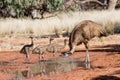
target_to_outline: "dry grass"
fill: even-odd
[[[13,18],[5,19],[1,19],[0,22],[0,35],[4,36],[5,35],[12,34],[17,36],[20,35],[29,35],[33,34],[34,35],[39,36],[52,33],[57,33],[61,34],[63,30],[70,32],[76,24],[82,21],[83,20],[92,20],[101,24],[104,26],[106,26],[107,25],[107,27],[112,26],[109,24],[109,25],[106,24],[109,23],[114,24],[119,23],[120,23],[120,10],[116,10],[114,11],[94,11],[80,12],[76,12],[62,13],[62,12],[57,14],[53,17],[47,18],[40,20],[23,19],[11,19]]]

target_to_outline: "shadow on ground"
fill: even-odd
[[[103,75],[104,76],[100,76],[90,79],[93,80],[120,80],[120,78],[115,76],[111,76]]]
[[[103,46],[99,46],[89,47],[92,48],[96,48],[94,49],[90,49],[89,52],[115,52],[119,54],[120,52],[120,45],[118,44],[111,44]],[[85,52],[85,50],[77,50],[74,52]]]

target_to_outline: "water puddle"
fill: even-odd
[[[72,70],[78,67],[85,67],[84,62],[80,61],[80,58],[71,58],[57,57],[58,58],[49,59],[51,60],[40,61],[36,63],[35,62],[32,66],[28,66],[26,70],[20,71],[16,71],[13,73],[11,73],[16,75],[16,79],[14,80],[22,80],[34,77],[38,75],[42,76],[43,75],[47,75],[48,77],[53,76],[56,74],[60,74],[71,71]]]
[[[30,67],[29,66],[30,70],[29,68],[30,71],[29,74],[33,74],[31,76],[41,75],[42,77],[42,75],[53,76],[56,74],[59,74],[67,72],[72,70],[73,69],[74,69],[81,66],[83,67],[84,65],[84,63],[79,60],[81,59],[77,58],[73,59],[69,58],[65,58],[59,57],[58,58],[50,59],[52,60],[41,61],[37,63]]]

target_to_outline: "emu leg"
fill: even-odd
[[[71,48],[70,52],[72,55],[75,50],[75,45],[73,45],[72,50]]]
[[[44,61],[44,53],[39,53],[39,60]]]
[[[27,59],[27,62],[30,62],[29,54],[26,55]]]
[[[53,54],[53,57],[55,57],[55,51]]]
[[[30,62],[29,50],[27,49],[25,50],[27,61]]]
[[[46,74],[45,65],[44,53],[41,54],[42,61],[41,64],[42,62],[41,69],[41,74],[42,76]]]
[[[45,62],[43,61],[41,62],[40,63],[40,72],[41,76],[45,75],[46,73],[45,66]]]
[[[42,57],[41,55],[43,62],[45,59],[44,58],[44,54],[43,52]]]
[[[70,46],[70,51],[63,54],[65,56],[69,56],[73,54],[75,50],[75,46],[77,45],[70,45],[69,48]]]
[[[86,51],[86,57],[85,62],[86,68],[90,69],[90,58],[88,48]]]
[[[46,73],[45,66],[46,68],[45,63],[44,61],[43,66],[42,72],[44,76]]]
[[[39,60],[41,60],[41,54],[39,54]]]
[[[85,64],[86,68],[90,69],[90,58],[88,48],[88,43],[86,43],[88,42],[84,43],[86,48],[86,55]]]

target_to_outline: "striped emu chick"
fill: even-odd
[[[89,20],[86,20],[79,23],[79,24],[75,26],[75,27],[70,34],[69,41],[69,45],[70,51],[64,54],[64,56],[66,56],[70,55],[74,53],[75,49],[76,46],[81,44],[84,43],[86,50],[86,59],[85,60],[86,68],[90,68],[90,59],[88,49],[89,48],[88,43],[89,40],[95,37],[98,37],[107,36],[106,30],[101,26],[101,25]]]
[[[44,60],[44,55],[49,45],[50,47],[51,43],[51,41],[54,39],[50,39],[50,40],[48,45],[41,46],[43,45],[39,45],[33,49],[32,53],[36,53],[39,54],[39,58],[40,60]]]
[[[39,58],[40,60],[44,60],[44,54],[46,50],[47,46],[43,46],[39,45],[33,49],[32,53],[34,53],[39,54]]]
[[[20,53],[22,53],[26,54],[26,57],[29,62],[30,56],[29,55],[32,50],[34,45],[33,38],[34,37],[30,37],[31,39],[31,44],[27,44],[22,47],[20,51]]]
[[[64,49],[67,43],[67,39],[64,39],[64,44],[62,45],[55,43],[53,43],[47,47],[47,51],[53,53],[53,56],[55,56],[55,53],[58,52],[59,52],[63,49]]]

